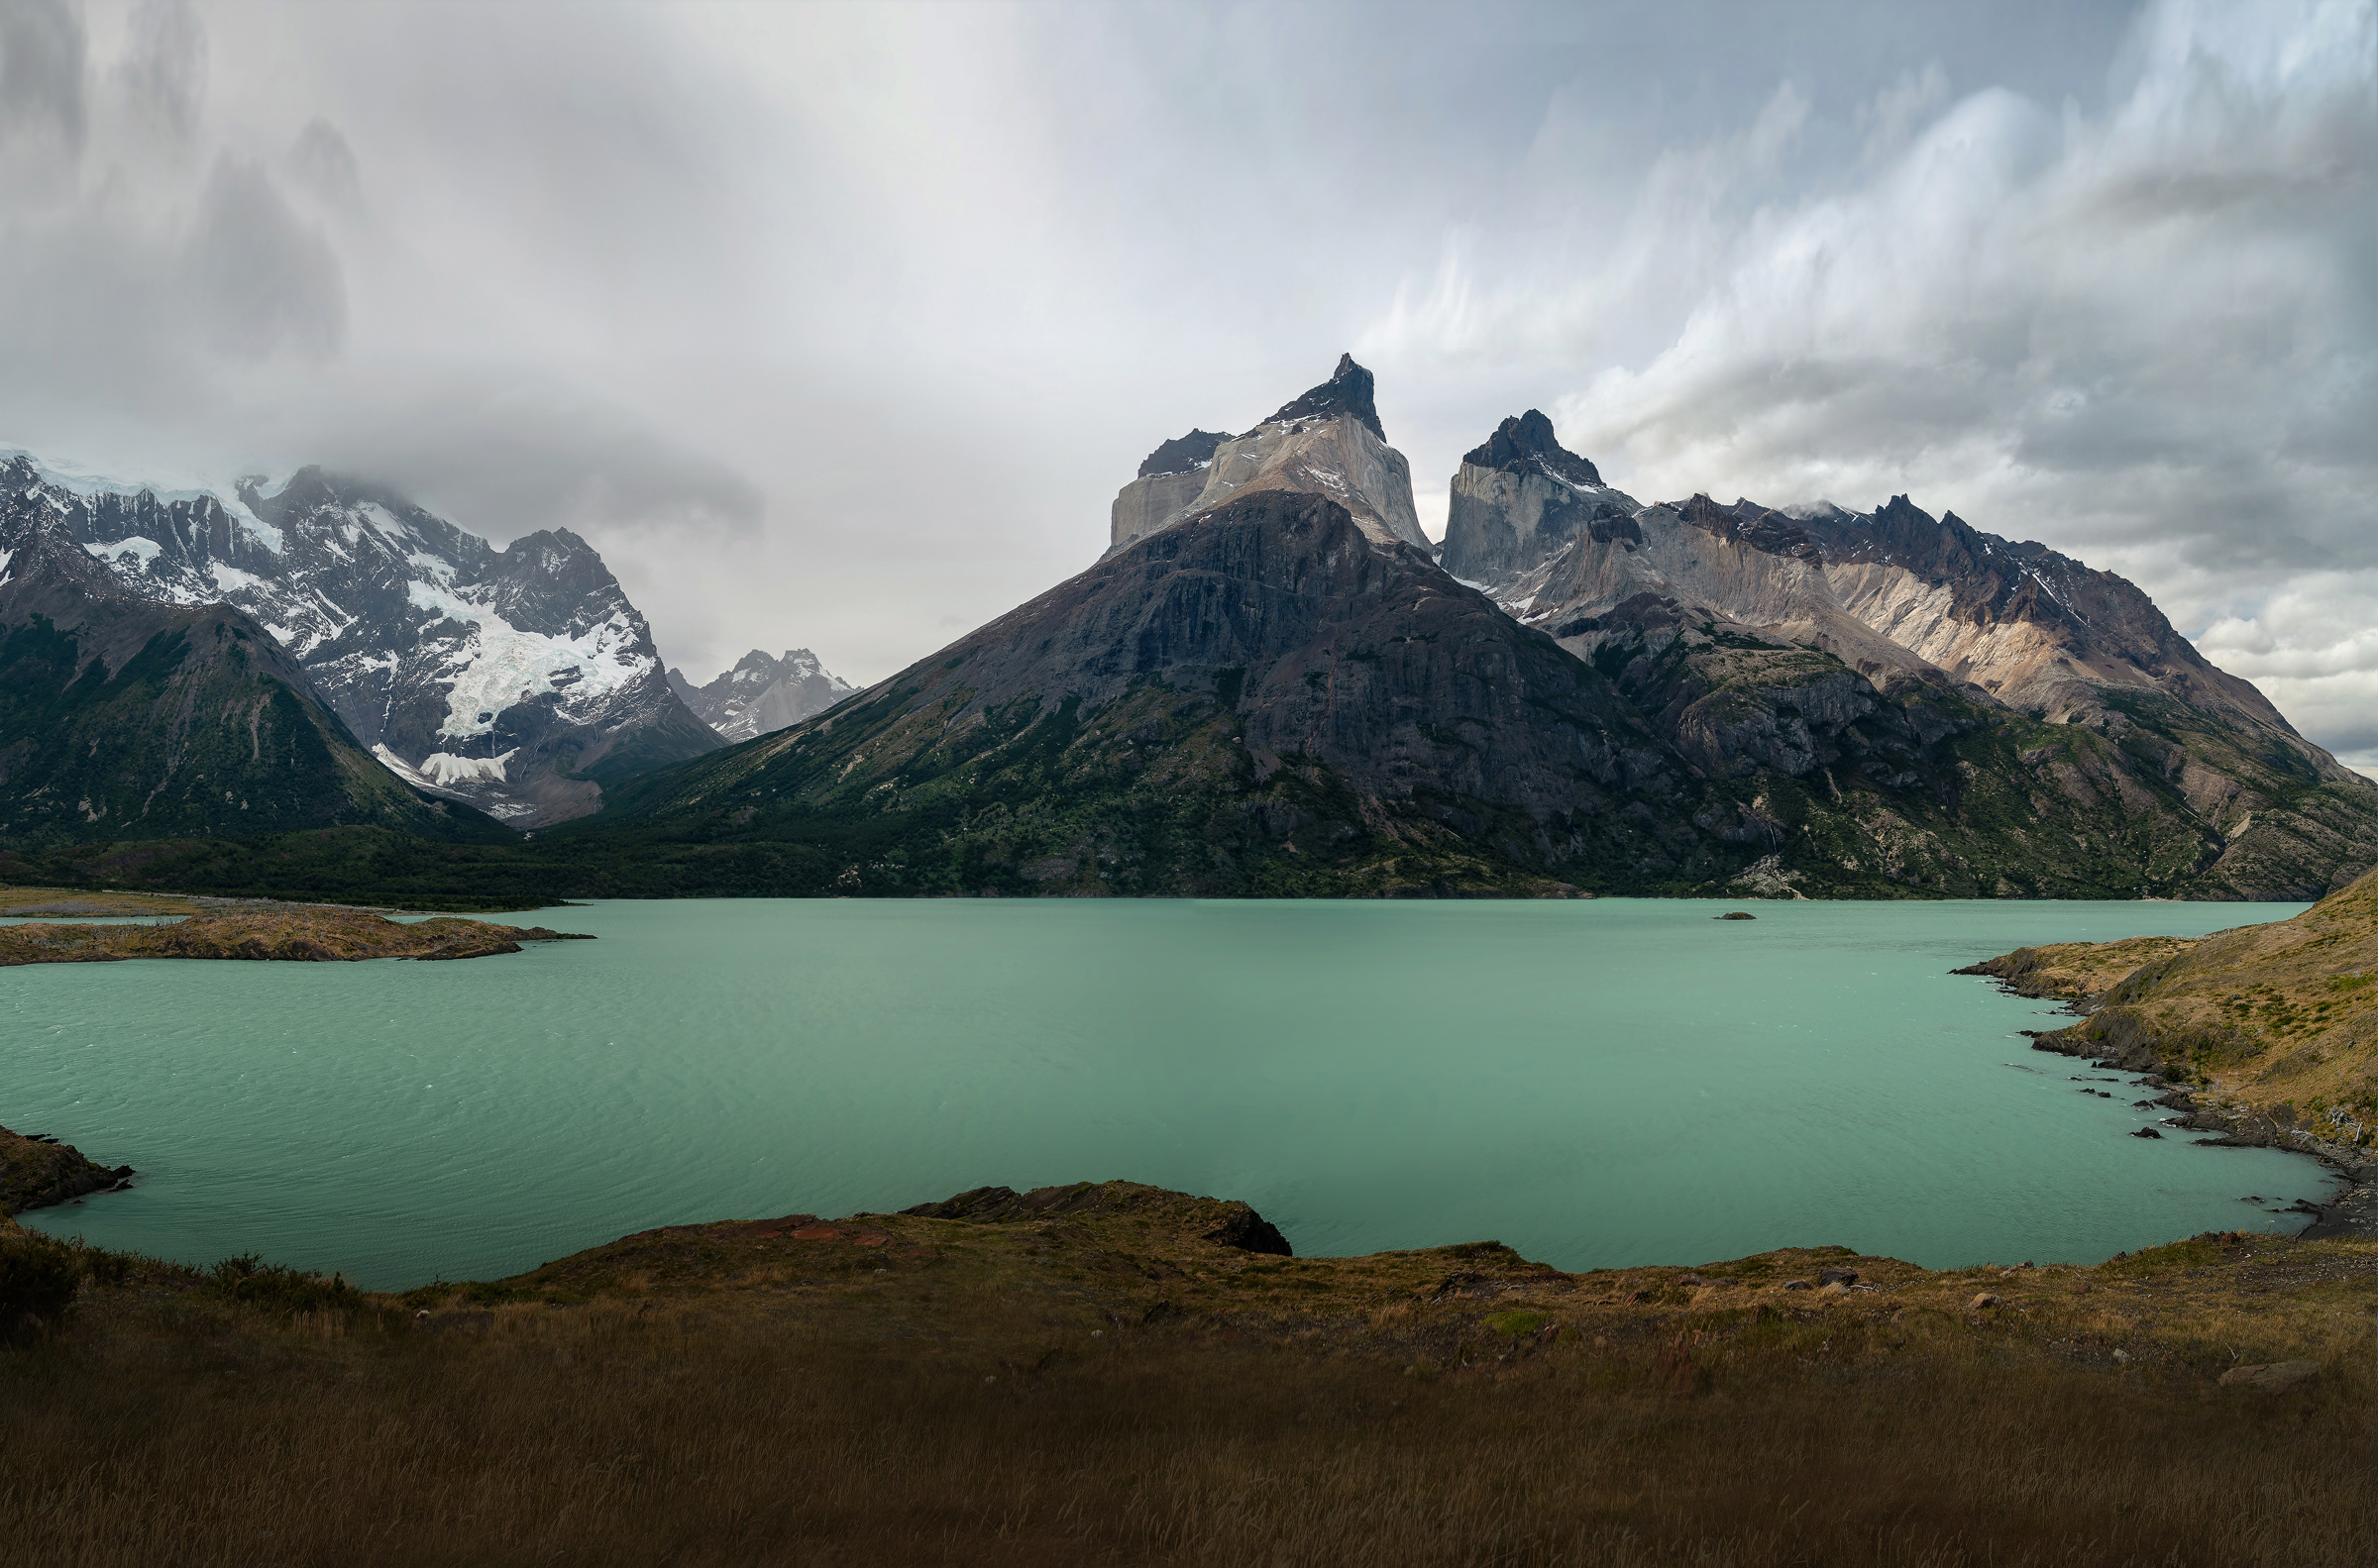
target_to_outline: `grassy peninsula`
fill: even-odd
[[[2176,1089],[2170,1102],[2207,1130],[2317,1154],[2365,1185],[2378,1173],[2378,872],[2366,875],[2290,920],[2217,932],[2199,939],[2152,937],[2101,944],[2063,944],[2021,949],[1975,966],[2023,994],[2063,999],[2084,1015],[2080,1022],[2039,1037],[2040,1047],[2108,1061],[2125,1069],[2157,1073]]]
[[[405,924],[370,910],[333,906],[271,904],[243,908],[198,907],[169,924],[127,925],[34,922],[0,926],[0,967],[152,958],[330,962],[387,958],[435,960],[472,958],[521,952],[521,943],[593,939],[539,927],[517,928],[455,917],[437,917]],[[121,897],[80,912],[130,913]]]
[[[489,1563],[1412,1564],[2341,1565],[2366,1563],[2377,1503],[2370,1316],[2378,1244],[2216,1234],[2081,1269],[2004,1263],[1938,1272],[1834,1247],[1784,1249],[1708,1265],[1565,1274],[1491,1241],[1354,1258],[1296,1258],[1230,1245],[1263,1238],[1245,1206],[1115,1182],[965,1199],[908,1213],[667,1225],[503,1280],[378,1295],[240,1258],[203,1272],[0,1234],[0,1279],[50,1274],[52,1306],[0,1354],[0,1538],[26,1561],[408,1564]]]

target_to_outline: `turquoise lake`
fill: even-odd
[[[1723,922],[1711,901],[1614,899],[1582,902],[621,901],[505,917],[598,936],[471,962],[320,965],[154,961],[0,969],[0,1125],[55,1134],[103,1162],[140,1168],[135,1190],[23,1216],[40,1229],[197,1263],[247,1250],[381,1287],[505,1275],[653,1224],[713,1218],[893,1209],[975,1187],[1124,1178],[1250,1202],[1309,1256],[1496,1238],[1563,1268],[1725,1259],[1776,1246],[1837,1243],[1931,1265],[2097,1259],[2205,1230],[2302,1224],[2269,1211],[2332,1186],[2307,1158],[2126,1136],[2157,1114],[2096,1067],[2032,1051],[2017,1029],[2055,1027],[2048,1008],[1946,971],[2026,943],[2209,930],[2294,915],[2302,905],[2013,902],[1752,903],[1756,921]]]

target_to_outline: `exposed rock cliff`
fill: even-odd
[[[720,744],[668,687],[647,625],[591,546],[566,530],[530,534],[501,551],[382,488],[305,469],[277,489],[243,480],[230,497],[59,478],[19,458],[0,468],[0,541],[35,525],[62,528],[132,595],[165,606],[232,605],[254,619],[301,665],[311,688],[365,746],[410,784],[477,805],[516,826],[530,827],[594,810],[605,783]]]
[[[1418,524],[1407,460],[1386,443],[1374,405],[1372,374],[1344,355],[1331,378],[1289,402],[1241,437],[1223,438],[1197,431],[1163,444],[1140,465],[1139,475],[1120,492],[1112,508],[1110,553],[1233,498],[1264,490],[1288,490],[1327,496],[1345,507],[1366,534],[1379,541],[1399,540],[1427,552],[1432,546]]]
[[[1488,441],[1465,455],[1452,484],[1442,564],[1458,578],[1483,584],[1502,584],[1533,568],[1580,537],[1598,530],[1605,541],[1634,539],[1638,502],[1603,485],[1593,464],[1560,446],[1548,418],[1534,409],[1505,421]]]
[[[813,653],[806,649],[787,650],[781,658],[773,658],[756,649],[707,684],[697,688],[676,668],[666,672],[671,687],[694,713],[727,741],[738,742],[781,729],[825,710],[855,689],[849,682],[825,671]]]
[[[1635,508],[1533,415],[1511,420],[1466,463],[1465,550],[1504,561],[1504,615],[1359,500],[1398,492],[1374,470],[1314,470],[1324,445],[1380,453],[1368,375],[1345,360],[1334,377],[1239,439],[1181,438],[1144,463],[1138,497],[1203,478],[1192,509],[1117,547],[1095,568],[816,719],[723,757],[700,759],[630,785],[591,831],[675,887],[800,891],[1294,892],[1737,889],[1770,895],[2309,897],[2378,860],[2378,787],[2335,779],[2256,696],[2203,664],[2128,585],[2020,546],[2021,574],[1945,596],[1970,648],[2016,648],[1991,626],[2053,626],[2078,653],[2078,626],[2119,651],[2142,684],[2098,686],[2094,722],[2049,722],[1892,639],[1933,623],[1878,610],[1908,598],[1871,590],[1905,553],[1895,507],[1878,525],[1708,501]],[[2171,691],[2214,692],[2221,706],[2193,708]],[[1848,600],[1828,573],[1845,562]]]

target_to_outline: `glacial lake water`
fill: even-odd
[[[2209,1229],[2302,1225],[2271,1210],[2333,1185],[2303,1157],[2134,1138],[2140,1094],[2090,1065],[2033,1051],[2016,1030],[2056,1026],[2048,1007],[1946,971],[2026,943],[2203,931],[2294,915],[2302,905],[2019,902],[1754,903],[1755,921],[1721,921],[1711,902],[620,901],[502,917],[598,935],[480,961],[303,965],[155,961],[0,969],[0,1125],[56,1134],[102,1162],[140,1168],[135,1189],[23,1216],[42,1230],[200,1263],[245,1250],[384,1287],[504,1275],[651,1225],[713,1218],[893,1209],[975,1187],[1124,1178],[1250,1202],[1309,1256],[1495,1238],[1564,1268],[1722,1260],[1781,1245],[1840,1244],[1931,1265],[2096,1259]]]

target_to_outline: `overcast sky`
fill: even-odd
[[[1150,448],[1194,426],[1242,430],[1354,353],[1375,370],[1388,438],[1407,453],[1433,533],[1459,454],[1528,405],[1641,499],[1712,494],[1871,507],[1893,493],[2130,575],[2218,663],[2257,681],[2306,732],[2362,765],[2378,762],[2378,38],[2371,0],[2126,5],[1880,3],[1593,5],[207,5],[0,0],[0,445],[158,483],[325,464],[386,479],[497,542],[559,524],[592,538],[650,617],[666,657],[703,679],[750,647],[808,646],[853,680],[875,679],[1089,564],[1106,544],[1108,501]]]

